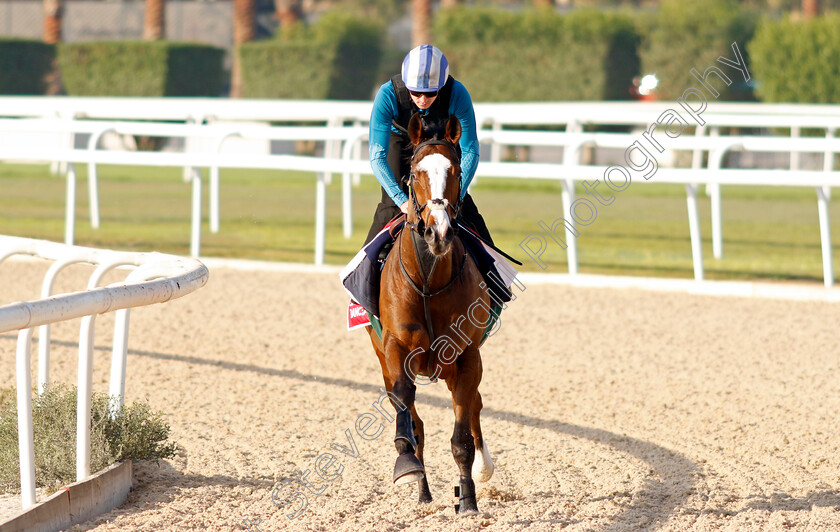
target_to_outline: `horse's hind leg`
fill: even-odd
[[[415,434],[417,445],[415,455],[425,468],[425,464],[423,455],[425,439],[423,422],[417,413],[413,404],[411,411],[415,427]],[[431,503],[433,499],[430,490],[428,482],[427,475],[424,474],[423,478],[418,482],[419,492],[419,503]]]
[[[483,437],[480,424],[480,415],[483,405],[480,393],[476,391],[476,396],[473,405],[471,428],[476,450],[475,457],[472,467],[472,475],[474,479],[480,482],[486,482],[491,478],[494,471],[494,464],[490,454],[489,449]]]
[[[472,467],[475,456],[475,442],[472,431],[472,426],[478,386],[482,372],[480,357],[477,349],[470,347],[465,350],[457,361],[458,369],[455,382],[447,383],[452,391],[455,416],[455,424],[451,444],[453,455],[460,472],[460,485],[457,494],[460,500],[457,509],[458,514],[478,511],[474,483],[472,479]]]

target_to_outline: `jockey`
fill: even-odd
[[[468,187],[475,173],[479,158],[479,146],[474,111],[470,95],[462,84],[449,75],[448,61],[442,52],[432,45],[424,44],[413,49],[404,58],[400,75],[396,75],[380,87],[374,101],[370,122],[369,143],[369,154],[373,172],[382,187],[382,198],[376,209],[365,244],[369,243],[389,221],[401,212],[407,213],[410,204],[406,179],[410,172],[411,145],[407,133],[408,122],[414,113],[420,112],[427,124],[442,124],[453,114],[460,120],[462,133],[457,147],[461,157],[461,173],[460,186],[462,203],[459,219],[475,230],[482,239],[491,244],[492,240],[483,219],[468,192]]]

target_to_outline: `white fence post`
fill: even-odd
[[[94,336],[95,314],[82,317],[80,330],[78,362],[77,415],[76,450],[76,480],[80,481],[90,476],[90,446],[91,402],[94,350]]]
[[[200,256],[202,212],[202,178],[201,169],[194,167],[188,167],[192,175],[191,179],[192,183],[191,235],[190,255],[196,258]]]
[[[697,197],[698,185],[694,184],[686,184],[687,204],[691,244],[694,273],[695,280],[700,281],[704,280],[703,262],[702,255],[702,238]]]
[[[21,499],[22,509],[26,510],[34,505],[36,501],[35,470],[34,461],[34,439],[31,392],[32,388],[30,363],[31,357],[30,351],[33,328],[28,328],[20,331],[18,336],[16,361],[17,385],[17,403],[19,454],[21,481]]]
[[[316,196],[316,212],[315,216],[316,220],[315,235],[315,254],[314,263],[319,266],[324,264],[325,254],[325,236],[326,214],[326,177],[324,173],[317,173]]]
[[[824,284],[827,288],[834,285],[833,263],[831,237],[831,233],[829,209],[829,205],[831,197],[831,190],[829,186],[817,187],[819,220],[821,240],[821,247],[823,262]],[[828,149],[824,154],[823,171],[828,172],[833,170],[834,166],[834,152]],[[826,134],[826,138],[832,139],[835,138],[836,128],[827,128]]]
[[[66,207],[65,230],[65,244],[74,245],[75,223],[76,193],[77,181],[76,172],[74,163],[70,162],[68,166],[66,178]]]

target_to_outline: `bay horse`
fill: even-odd
[[[456,146],[461,134],[460,122],[452,115],[440,133],[426,128],[417,113],[410,120],[407,131],[413,149],[409,189],[412,206],[407,214],[407,221],[388,256],[381,274],[379,305],[382,339],[368,326],[368,331],[380,363],[387,392],[397,412],[395,446],[398,453],[393,478],[395,485],[419,482],[419,503],[433,501],[424,467],[424,425],[415,408],[416,384],[428,384],[442,378],[451,392],[455,419],[451,443],[452,453],[460,473],[457,513],[478,512],[473,477],[486,482],[492,475],[494,466],[482,434],[479,419],[482,403],[478,388],[482,375],[482,363],[479,350],[483,329],[473,318],[474,306],[480,306],[490,313],[490,295],[480,287],[481,274],[457,233],[455,224],[460,204],[460,158]]]

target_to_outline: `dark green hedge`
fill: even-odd
[[[632,19],[624,15],[590,10],[577,10],[562,16],[551,10],[534,10],[517,13],[498,9],[457,7],[439,12],[434,25],[435,44],[446,54],[450,64],[450,73],[466,85],[474,101],[618,100],[631,98],[629,89],[639,69],[637,50],[640,38]]]
[[[352,100],[368,100],[374,94],[382,48],[381,37],[385,30],[379,22],[333,13],[323,15],[318,22],[307,28],[301,26],[272,40],[245,43],[239,47],[243,85],[243,96],[253,98],[333,99]]]
[[[840,15],[834,14],[806,20],[763,21],[749,47],[752,64],[752,72],[757,84],[756,92],[763,101],[772,102],[816,103],[840,103]]]
[[[39,41],[2,38],[0,42],[0,94],[27,95],[42,95],[46,92],[45,76],[50,72],[52,63],[55,57],[55,46]]]
[[[749,62],[746,43],[752,38],[757,22],[757,15],[752,11],[741,9],[736,0],[663,0],[650,31],[648,41],[641,54],[643,73],[655,73],[660,82],[655,92],[659,99],[670,100],[678,98],[686,88],[698,86],[698,82],[691,74],[692,67],[702,74],[710,66],[715,65],[731,78],[732,83],[726,90],[722,90],[723,83],[712,77],[714,86],[720,93],[719,100],[752,100],[752,94],[742,74],[717,62],[717,57],[722,56],[734,60],[731,44],[736,41],[745,61]]]
[[[63,44],[58,46],[58,56],[66,92],[70,95],[101,96],[219,96],[222,91],[224,50],[210,46],[160,41],[137,42],[129,41],[98,41],[98,42]]]

